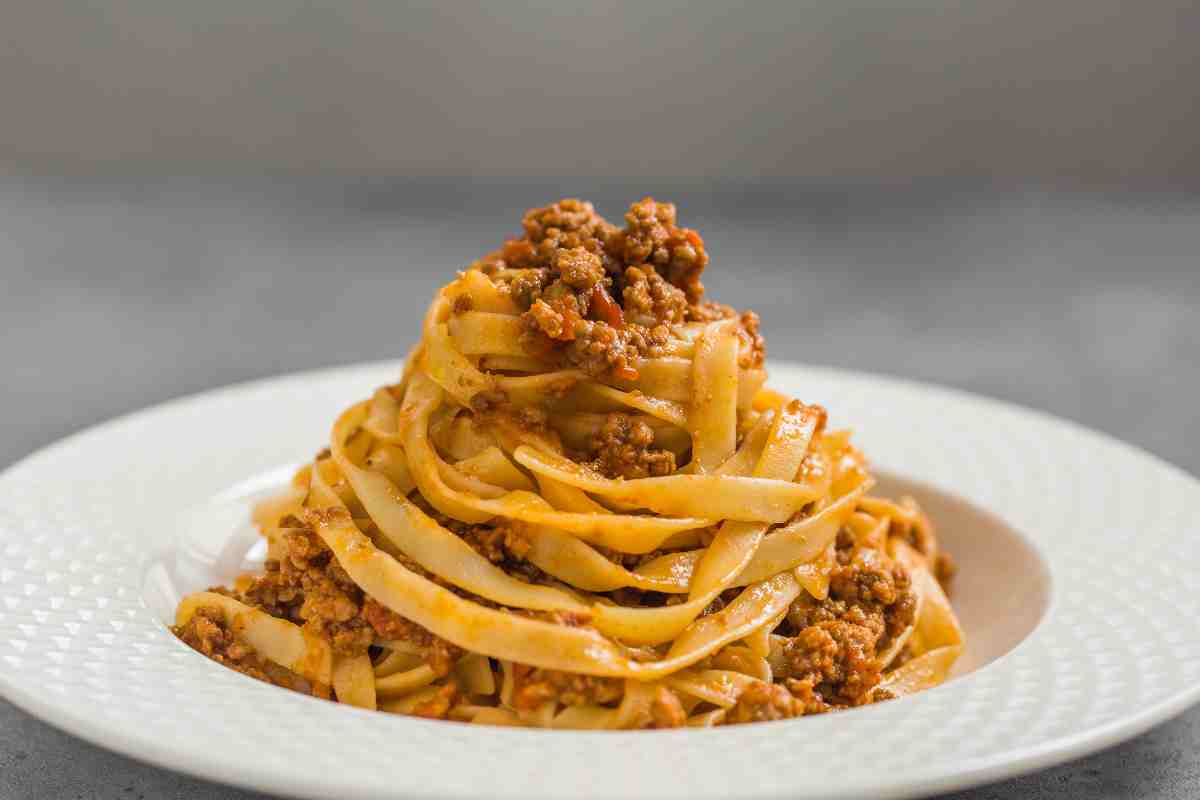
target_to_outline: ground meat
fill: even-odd
[[[511,297],[522,309],[529,309],[541,296],[543,290],[550,281],[550,274],[547,270],[529,269],[511,278],[507,286]]]
[[[440,525],[459,536],[477,552],[515,577],[520,577],[531,583],[550,583],[548,575],[525,559],[533,543],[522,523],[499,518],[492,523],[478,524],[468,524],[442,514],[417,495],[413,499],[415,504]],[[538,422],[545,413],[538,409],[522,409],[518,417],[535,430],[544,427],[544,421]],[[458,593],[457,588],[413,564],[414,571]]]
[[[890,646],[893,640],[902,633],[915,622],[917,609],[916,594],[908,589],[911,581],[906,581],[904,590],[898,597],[897,602],[889,606],[884,610],[885,628],[885,635],[879,643],[878,650],[883,650]]]
[[[669,283],[657,271],[636,267],[628,267],[625,272],[625,283],[623,291],[624,308],[627,321],[647,327],[653,327],[660,324],[676,324],[685,320],[688,303],[687,298],[683,291]]]
[[[492,276],[508,271],[519,270],[537,271],[552,267],[558,250],[582,248],[598,256],[608,272],[617,270],[607,252],[607,242],[617,229],[597,214],[591,204],[575,199],[565,199],[548,206],[529,210],[522,219],[523,237],[506,241],[502,247],[476,262],[472,267]],[[522,278],[522,286],[511,288],[514,298],[528,297],[530,289],[537,288],[526,278]]]
[[[554,266],[558,271],[562,282],[574,290],[590,291],[606,276],[601,257],[581,247],[570,249],[561,249],[556,252]]]
[[[832,595],[821,602],[805,595],[794,602],[788,612],[787,619],[792,629],[798,632],[806,629],[824,624],[846,621],[854,625],[867,628],[877,636],[882,634],[886,627],[881,609],[868,604],[852,604],[840,599],[835,599]]]
[[[875,656],[875,646],[878,638],[870,628],[840,620],[807,627],[785,645],[784,656],[788,663],[788,675],[812,681],[820,690],[822,696],[840,704],[859,705],[869,701],[869,691],[880,681],[880,667]]]
[[[654,432],[645,421],[624,413],[610,413],[599,430],[591,437],[589,459],[593,468],[609,477],[638,478],[670,475],[676,470],[675,455],[667,450],[653,448]]]
[[[521,664],[514,664],[514,678],[513,707],[524,710],[532,710],[551,700],[567,705],[611,704],[620,700],[623,695],[623,681],[619,679],[591,676],[533,667]]]
[[[302,523],[293,517],[283,535],[286,555],[279,561],[269,565],[262,576],[241,582],[235,598],[280,617],[301,624],[309,631],[327,640],[337,654],[357,655],[365,652],[376,640],[401,640],[413,642],[426,649],[426,660],[438,675],[445,675],[464,651],[382,605],[359,589],[339,565],[326,545],[311,529],[301,527]],[[403,559],[406,566],[424,576],[435,579],[413,562]]]
[[[760,333],[760,319],[754,311],[745,311],[739,317],[738,335],[741,340],[741,346],[739,350],[739,366],[744,369],[763,367],[765,360],[765,339]]]
[[[695,317],[689,310],[702,301],[703,289],[699,277],[708,259],[698,233],[676,226],[674,205],[647,199],[633,205],[626,215],[626,229],[619,231],[598,215],[590,204],[570,199],[528,212],[523,219],[524,237],[511,241],[473,266],[498,280],[523,311],[523,346],[543,359],[596,376],[607,374],[634,380],[638,360],[662,355],[669,338],[669,326]],[[746,358],[754,359],[757,323],[746,336]]]
[[[500,564],[510,560],[523,560],[532,546],[532,542],[519,526],[507,520],[499,520],[496,525],[468,525],[459,535],[479,553],[493,563]]]
[[[392,641],[406,641],[425,649],[425,659],[436,675],[443,676],[447,674],[465,651],[379,603],[368,596],[363,603],[362,617],[381,640]]]
[[[294,673],[261,657],[246,643],[237,638],[226,624],[223,610],[215,607],[200,607],[184,625],[171,627],[172,632],[187,645],[216,662],[261,681],[322,697],[329,698],[329,687],[312,684]]]
[[[625,216],[626,227],[620,231],[599,216],[590,204],[570,199],[529,211],[523,219],[524,237],[511,241],[473,266],[496,279],[522,309],[522,346],[544,360],[597,377],[605,375],[634,380],[639,360],[663,355],[670,336],[669,326],[686,321],[737,318],[737,314],[724,306],[704,305],[700,276],[709,258],[697,232],[677,227],[675,206],[648,198],[634,204]],[[757,318],[750,313],[740,318],[739,333],[743,340],[740,365],[747,367],[761,366],[763,349]]]
[[[625,217],[626,227],[609,238],[608,249],[613,257],[630,266],[647,265],[658,272],[672,284],[683,291],[690,303],[699,303],[705,292],[700,277],[708,261],[703,241],[696,231],[680,228],[676,224],[676,209],[672,203],[660,203],[648,197],[631,206]]]
[[[806,595],[793,603],[787,617],[787,625],[797,634],[784,645],[785,668],[781,677],[797,680],[793,691],[809,705],[827,704],[831,707],[860,705],[872,701],[871,690],[879,683],[882,666],[877,655],[914,622],[916,604],[909,574],[877,550],[857,547],[852,535],[844,529],[837,539],[837,564],[831,574],[829,596],[821,602]]]
[[[218,607],[200,607],[185,624],[171,628],[175,635],[191,647],[211,659],[263,681],[271,682],[261,668],[262,660],[250,646],[237,639],[226,624],[223,611]]]
[[[689,305],[687,309],[687,320],[694,322],[711,322],[738,317],[738,313],[733,307],[717,302],[708,301],[702,303]]]
[[[416,705],[411,713],[416,716],[432,719],[445,719],[451,710],[458,702],[460,698],[459,688],[456,682],[450,681],[439,689],[437,693],[429,699]]]
[[[578,314],[565,309],[557,309],[538,298],[522,318],[527,334],[532,338],[540,335],[552,340],[561,341],[567,341],[575,338],[575,324],[580,318]]]
[[[260,576],[239,580],[238,585],[239,592],[231,593],[243,602],[261,609],[272,615],[300,624],[304,621],[299,612],[304,600],[304,595],[299,583],[291,572],[284,574],[280,560],[267,559],[264,563],[264,573]]]
[[[298,613],[307,629],[330,640],[335,652],[346,655],[356,655],[365,652],[373,640],[372,632],[359,615],[363,594],[333,557],[332,553],[316,534],[308,529],[286,532],[287,556],[282,562],[281,567],[298,576],[305,599]]]
[[[949,591],[950,585],[957,568],[950,555],[940,550],[935,530],[930,520],[920,511],[916,509],[917,521],[911,521],[898,517],[893,519],[888,533],[903,540],[924,556],[930,563],[932,573],[945,591]],[[908,497],[903,502],[912,502]]]
[[[816,691],[816,682],[812,678],[804,679],[788,678],[784,680],[784,684],[788,690],[797,701],[804,715],[823,713],[831,708]]]
[[[566,366],[579,369],[591,376],[598,376],[609,373],[618,378],[637,379],[637,362],[644,357],[658,357],[664,354],[671,333],[664,325],[648,329],[641,326],[631,325],[618,329],[601,322],[584,320],[577,324],[575,335],[559,353],[561,362]]]
[[[607,244],[617,230],[596,213],[592,204],[575,199],[565,199],[546,207],[529,210],[524,216],[522,222],[526,240],[530,246],[527,258],[518,258],[520,266],[548,266],[552,264],[558,250],[582,248],[600,257],[603,265],[611,264],[607,251]]]
[[[783,686],[771,683],[757,682],[752,684],[743,691],[735,705],[729,710],[724,718],[724,724],[736,724],[787,719],[802,715],[804,711],[804,704],[798,700]]]
[[[363,594],[336,561],[332,553],[311,529],[299,527],[302,523],[294,518],[288,522],[293,526],[282,531],[286,554],[277,562],[268,562],[262,576],[240,583],[237,597],[244,602],[261,608],[271,614],[301,624],[310,632],[329,640],[335,652],[346,656],[364,653],[374,638],[371,629],[358,617]]]
[[[877,550],[864,548],[853,552],[849,559],[835,568],[830,575],[830,596],[837,602],[845,603],[850,609],[859,608],[863,615],[879,614],[883,623],[881,644],[885,645],[911,625],[915,616],[916,598],[911,589],[911,578],[904,569]],[[845,551],[839,551],[839,560],[844,557]]]
[[[405,641],[412,642],[420,646],[427,646],[433,637],[425,628],[392,611],[368,596],[364,602],[361,613],[363,617],[378,635],[380,639],[390,641]]]
[[[830,576],[830,590],[832,595],[848,602],[874,602],[884,606],[894,604],[898,595],[897,582],[905,580],[906,573],[892,565],[885,565],[882,561],[886,558],[877,550],[865,549],[859,551],[852,556],[848,563],[835,569]]]

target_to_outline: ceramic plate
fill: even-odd
[[[1137,734],[1200,699],[1200,483],[1178,470],[1127,445],[1059,420],[975,396],[881,377],[775,363],[772,385],[831,410],[831,426],[849,426],[883,478],[883,492],[913,492],[930,513],[960,566],[953,598],[966,630],[968,649],[950,682],[919,695],[833,715],[710,730],[627,732],[560,732],[481,727],[369,713],[283,691],[220,667],[184,647],[164,628],[178,595],[238,571],[253,540],[246,518],[249,499],[286,479],[289,467],[321,448],[336,412],[398,375],[398,364],[376,364],[290,376],[228,388],[159,406],[73,436],[17,464],[0,477],[0,692],[33,714],[94,743],[152,763],[224,783],[303,797],[378,798],[712,798],[905,797],[983,783],[1074,758]]]

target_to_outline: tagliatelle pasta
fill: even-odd
[[[871,497],[871,474],[845,431],[826,430],[826,411],[764,388],[763,347],[756,317],[705,301],[699,278],[708,259],[700,236],[676,225],[674,207],[647,199],[632,206],[619,230],[579,201],[564,201],[525,215],[525,233],[458,276],[435,296],[401,378],[339,415],[326,447],[282,492],[255,508],[254,519],[268,543],[263,572],[182,600],[173,631],[195,650],[258,679],[362,708],[466,722],[561,729],[701,727],[799,716],[895,698],[943,682],[965,645],[945,588],[951,569],[928,519],[912,501]]]

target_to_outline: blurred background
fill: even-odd
[[[697,179],[788,178],[874,181],[953,176],[1077,184],[1161,185],[1200,181],[1200,61],[1197,57],[1200,5],[1184,0],[991,0],[987,3],[818,1],[727,4],[706,0],[511,2],[392,2],[381,0],[290,4],[281,0],[212,0],[205,2],[41,0],[7,7],[0,36],[0,97],[4,97],[0,161],[52,172],[267,171],[440,176],[610,176]]]
[[[6,413],[0,467],[83,426],[182,394],[286,371],[403,355],[433,289],[519,228],[521,211],[567,195],[591,199],[610,219],[646,193],[678,203],[682,222],[704,234],[713,258],[705,281],[713,297],[762,314],[770,356],[930,380],[1030,405],[1104,430],[1196,472],[1200,372],[1200,4],[1178,0],[992,0],[986,3],[815,0],[727,5],[707,0],[405,3],[363,0],[335,3],[40,0],[0,5],[0,404]],[[91,796],[117,788],[189,800],[248,796],[160,772],[74,741],[0,703],[0,796]],[[1069,789],[1082,797],[1185,797],[1200,781],[1200,713],[1193,712],[1135,742],[1067,767],[971,794],[975,798],[1025,798]]]

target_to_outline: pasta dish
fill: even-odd
[[[182,599],[173,631],[186,644],[225,666],[279,686],[366,709],[466,722],[565,729],[701,727],[788,718],[855,707],[920,691],[944,681],[964,641],[945,589],[954,567],[915,501],[872,496],[872,475],[846,430],[829,428],[825,410],[765,388],[764,347],[757,316],[708,301],[700,278],[709,258],[697,232],[677,226],[675,206],[648,198],[631,206],[619,228],[576,199],[527,212],[522,235],[475,263],[436,294],[399,380],[346,409],[333,424],[328,443],[282,492],[258,504],[252,514],[268,548],[262,572]]]

